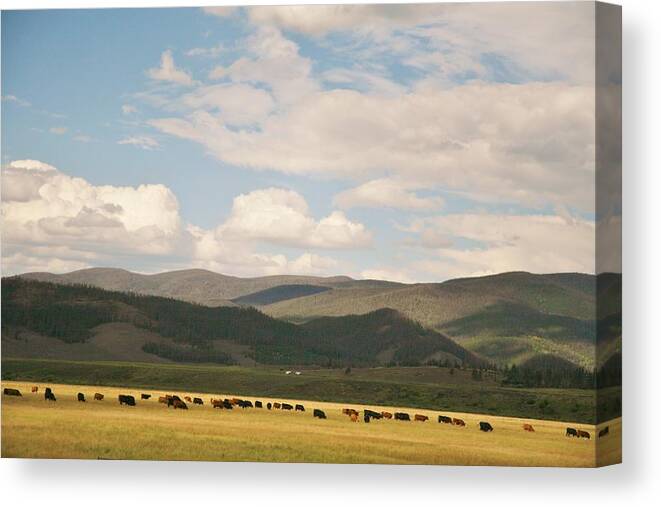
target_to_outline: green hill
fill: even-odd
[[[583,367],[591,368],[599,365],[621,348],[621,275],[608,273],[598,276],[576,273],[538,274],[513,272],[481,277],[455,279],[440,283],[405,284],[378,280],[357,280],[341,276],[325,278],[300,276],[280,276],[253,278],[238,278],[200,270],[190,270],[148,275],[113,269],[89,269],[61,275],[38,273],[20,275],[25,278],[62,283],[79,283],[114,290],[169,297],[210,306],[253,306],[271,317],[301,325],[318,318],[368,314],[388,307],[406,318],[449,338],[480,356],[503,365],[520,363],[540,354],[554,354]],[[393,351],[383,351],[379,359],[387,362]]]
[[[236,298],[231,301],[234,303],[243,306],[262,306],[275,303],[281,301],[303,297],[331,290],[332,288],[328,287],[309,285],[294,284],[290,285],[281,285]]]
[[[313,320],[302,326],[270,317],[253,308],[225,307],[209,307],[166,298],[108,291],[88,286],[55,284],[15,277],[2,279],[3,350],[21,350],[29,357],[35,357],[29,346],[20,347],[11,341],[20,341],[22,333],[29,332],[70,344],[71,350],[81,354],[83,345],[98,342],[97,333],[101,327],[110,323],[124,323],[150,332],[151,340],[140,335],[142,353],[177,362],[204,362],[226,364],[234,363],[236,351],[240,348],[244,355],[259,363],[270,364],[307,364],[327,366],[355,365],[370,366],[385,364],[420,364],[431,358],[443,358],[461,363],[480,365],[485,362],[441,334],[426,329],[392,310],[381,310],[365,315]],[[107,337],[103,347],[94,349],[97,360],[109,346]],[[136,350],[123,340],[124,351]],[[62,358],[62,346],[56,357]]]

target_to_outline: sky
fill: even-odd
[[[95,266],[119,267],[145,273],[198,267],[236,276],[287,274],[342,275],[416,282],[521,270],[537,272],[595,272],[595,56],[594,3],[546,3],[301,6],[281,7],[6,11],[2,13],[2,265],[3,275],[32,271],[65,272]]]

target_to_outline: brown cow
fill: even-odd
[[[34,386],[31,388],[31,392],[33,393],[37,393],[39,388],[37,387],[39,386]]]
[[[191,401],[192,403],[192,400],[190,396],[186,396],[185,395],[184,400],[190,403]]]
[[[461,419],[455,418],[452,419],[452,424],[457,426],[461,426],[463,427],[465,426],[465,422]]]
[[[427,421],[429,418],[428,416],[417,414],[415,414],[414,417],[414,421],[418,421],[423,422]]]
[[[104,399],[104,395],[100,393],[95,393],[94,396],[94,400],[99,401],[103,400]]]
[[[200,398],[196,398],[198,397],[192,399],[194,404],[203,405],[203,400]]]
[[[279,409],[281,408],[281,404],[278,402],[274,402],[273,404],[273,408],[275,409]]]
[[[174,399],[176,400],[173,400],[173,405],[174,409],[182,409],[187,410],[188,408],[186,404],[182,401],[178,399]]]
[[[349,415],[352,422],[357,422],[358,420],[358,413],[353,413]]]
[[[158,398],[158,402],[160,403],[167,404],[168,400],[168,397],[166,396],[161,396]]]
[[[589,440],[590,439],[590,435],[589,432],[582,430],[577,430],[578,439],[579,438],[584,438]]]
[[[223,409],[224,407],[223,400],[217,399],[211,399],[211,403],[213,407],[214,408],[218,408]]]
[[[353,416],[354,415],[358,416],[359,414],[359,412],[354,409],[350,408],[344,408],[343,410],[342,408],[342,413],[345,415]]]
[[[392,419],[392,413],[388,412],[382,412],[381,414],[383,418],[388,419]]]
[[[523,424],[523,429],[528,432],[533,432],[535,431],[532,425],[530,424]]]

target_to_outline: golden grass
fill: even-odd
[[[24,397],[2,396],[2,457],[170,460],[431,464],[588,467],[619,462],[621,458],[621,419],[608,422],[611,434],[599,440],[599,456],[597,460],[596,428],[592,425],[444,412],[448,415],[465,419],[467,426],[463,428],[436,423],[438,411],[367,406],[373,409],[424,414],[431,418],[427,423],[387,420],[353,423],[341,413],[341,407],[366,408],[357,405],[260,398],[266,407],[268,401],[300,402],[306,406],[306,413],[261,409],[217,410],[209,405],[210,394],[179,393],[203,398],[205,406],[189,405],[189,411],[169,409],[156,400],[163,392],[149,391],[151,400],[139,400],[140,391],[135,389],[50,384],[58,399],[55,403],[44,401],[42,383],[38,394],[31,394],[29,384],[21,382],[3,382],[2,387],[18,388]],[[591,441],[564,437],[567,425],[591,432]],[[137,407],[119,406],[117,399],[119,393],[136,395]],[[494,427],[492,434],[478,431],[479,420],[488,420]],[[312,418],[313,407],[326,411],[327,421]],[[536,433],[523,432],[522,423],[532,423]],[[76,401],[77,392],[83,392],[88,400],[85,404]],[[105,401],[93,401],[95,391],[105,394]],[[230,397],[230,393],[218,393],[218,397]]]

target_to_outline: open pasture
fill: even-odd
[[[19,389],[22,397],[2,395],[2,457],[105,459],[313,462],[338,463],[372,463],[589,467],[620,461],[621,418],[597,426],[582,424],[392,407],[383,407],[275,398],[244,397],[252,401],[261,400],[265,408],[223,410],[211,408],[210,397],[232,398],[235,394],[223,393],[167,392],[173,394],[203,398],[204,406],[187,403],[189,410],[175,410],[157,402],[166,391],[108,387],[16,382],[3,382],[1,387]],[[429,416],[428,422],[380,420],[353,422],[340,411],[345,407],[361,411],[367,408],[378,411],[404,412]],[[277,401],[304,404],[306,412],[267,410],[266,403]],[[438,424],[438,414],[464,419],[466,427]],[[565,437],[566,426],[590,432],[590,440]],[[137,406],[119,406],[119,393],[135,396]],[[597,459],[596,433],[608,424],[610,434],[600,439],[600,457]],[[57,398],[56,402],[44,401],[44,389],[51,386]],[[488,421],[495,430],[487,433],[479,431],[479,421]],[[327,420],[320,420],[312,417],[315,408],[325,411]],[[77,402],[77,392],[84,392],[87,402]],[[94,401],[95,392],[104,393],[104,401]],[[523,424],[532,424],[535,432],[523,431]],[[142,392],[153,395],[148,401],[139,399]],[[32,385],[39,385],[39,392],[31,393]]]

